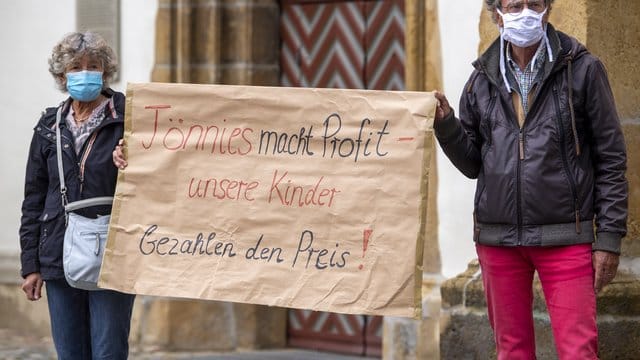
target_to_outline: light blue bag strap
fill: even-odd
[[[63,104],[59,106],[56,117],[56,133],[57,161],[60,185],[60,190],[62,201],[62,205],[64,208],[66,213],[87,207],[102,205],[111,205],[113,201],[113,197],[97,197],[76,201],[68,204],[66,193],[67,192],[64,175],[62,158],[60,125],[62,120],[62,114]]]
[[[65,207],[65,212],[70,212],[87,207],[102,205],[112,205],[113,197],[95,197],[93,198],[85,199],[69,203]]]
[[[66,188],[62,159],[61,143],[61,139],[60,124],[61,124],[63,104],[61,104],[58,109],[56,116],[56,125],[55,123],[56,131],[56,151],[58,170],[60,185],[60,190],[62,202],[62,206],[65,208],[68,202],[66,194],[67,189]]]

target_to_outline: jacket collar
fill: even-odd
[[[489,80],[497,86],[504,87],[504,82],[500,70],[500,38],[499,36],[482,55],[477,60],[473,62],[473,66],[479,71],[485,73]],[[546,79],[551,72],[557,67],[565,63],[564,59],[568,52],[562,45],[571,47],[571,44],[563,44],[560,38],[561,34],[549,23],[547,25],[547,34],[554,62],[546,62],[543,71],[543,79]]]
[[[110,100],[105,109],[107,116],[103,122],[99,127],[101,127],[109,123],[116,122],[124,122],[124,116],[125,98],[123,94],[115,91],[109,88],[102,90],[101,94]],[[62,115],[64,119],[66,117],[69,110],[72,99],[73,98],[69,97],[58,106],[62,106]],[[64,121],[63,126],[64,128]]]

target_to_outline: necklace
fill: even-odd
[[[83,117],[79,117],[74,114],[74,119],[76,123],[82,123],[89,119],[91,116],[91,114],[88,115]]]
[[[99,98],[93,101],[87,106],[82,107],[83,110],[82,113],[86,113],[88,109],[89,114],[80,118],[79,113],[80,113],[79,108],[78,104],[74,103],[72,107],[73,107],[74,112],[73,114],[75,122],[79,124],[82,123],[91,118],[96,109],[100,106],[102,99],[104,99],[101,95]]]

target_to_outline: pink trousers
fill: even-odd
[[[551,322],[558,359],[597,359],[596,295],[593,284],[594,278],[590,244],[555,247],[503,247],[476,245],[476,249],[480,263],[487,302],[489,320],[494,331],[498,359],[521,360],[535,359],[535,341],[533,317],[533,294],[532,285],[534,272],[537,271],[541,282]]]

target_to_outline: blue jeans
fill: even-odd
[[[128,341],[132,309],[135,295],[126,294],[109,290],[89,291],[73,288],[64,279],[46,281],[46,294],[48,301],[51,323],[52,335],[59,360],[78,359],[128,359]]]

